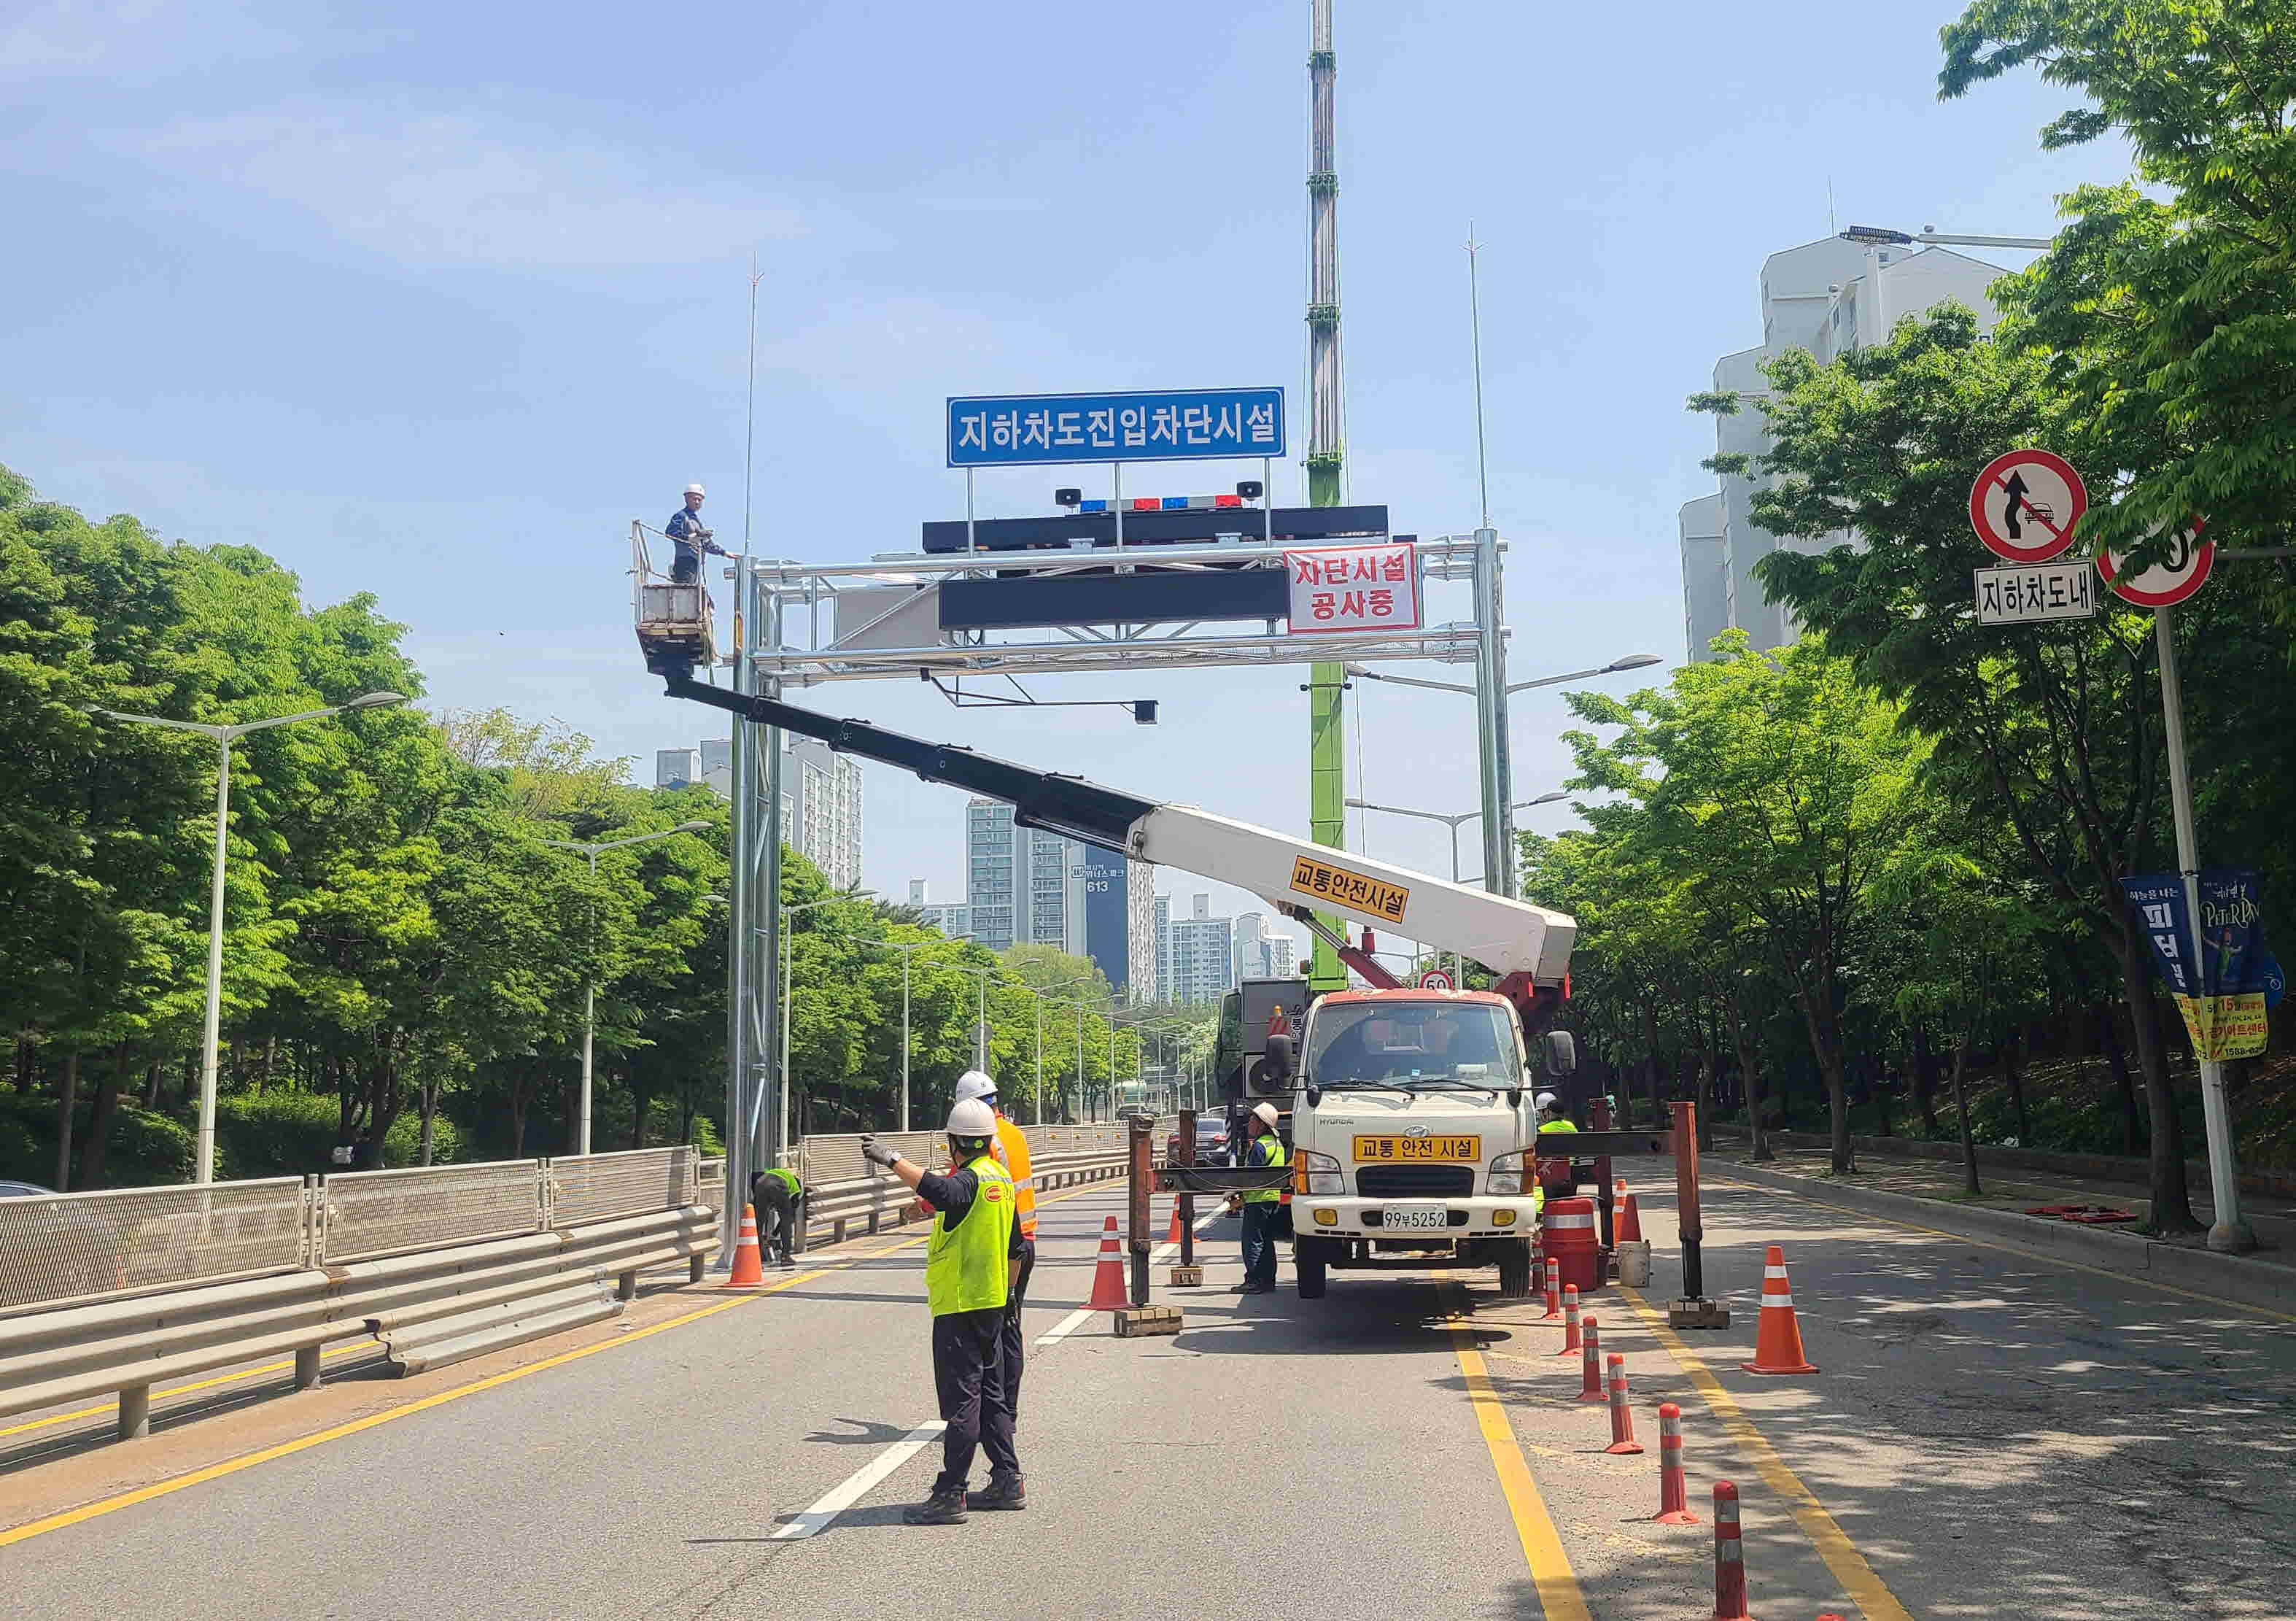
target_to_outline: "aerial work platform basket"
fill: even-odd
[[[650,673],[660,676],[690,676],[694,667],[714,665],[716,651],[709,596],[700,580],[680,582],[653,572],[646,542],[646,525],[634,519],[631,525],[633,606],[636,637]]]

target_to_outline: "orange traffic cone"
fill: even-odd
[[[1635,1196],[1630,1192],[1624,1192],[1618,1213],[1615,1228],[1615,1241],[1620,1243],[1642,1241],[1644,1236],[1640,1227],[1638,1208]]]
[[[1120,1250],[1116,1217],[1111,1214],[1106,1218],[1096,1266],[1092,1296],[1085,1309],[1088,1311],[1128,1309],[1130,1303],[1125,1282],[1123,1259]]]
[[[1755,1360],[1741,1363],[1745,1371],[1764,1375],[1808,1374],[1818,1370],[1806,1360],[1781,1246],[1770,1245],[1767,1250]]]
[[[1175,1202],[1165,1243],[1178,1246],[1183,1241],[1183,1226],[1178,1202]]]
[[[754,1207],[745,1203],[730,1273],[723,1287],[729,1288],[754,1288],[762,1285],[762,1267]]]

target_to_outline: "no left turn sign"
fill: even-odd
[[[1989,463],[1973,483],[1969,500],[1969,517],[1980,540],[1997,555],[2013,564],[2041,563],[2059,555],[2072,544],[2074,528],[2086,510],[2087,499],[2082,480],[2069,462],[2044,449],[2021,448],[2002,455]]]

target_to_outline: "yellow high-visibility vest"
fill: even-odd
[[[1272,1131],[1256,1141],[1265,1145],[1266,1164],[1275,1167],[1281,1167],[1288,1164],[1288,1156],[1280,1138]],[[1278,1202],[1283,1190],[1276,1188],[1244,1191],[1240,1197],[1244,1202]]]
[[[946,1228],[946,1213],[936,1213],[928,1248],[926,1277],[931,1313],[935,1317],[958,1312],[1003,1308],[1009,1301],[1009,1254],[1016,1214],[1013,1179],[986,1153],[965,1167],[974,1171],[979,1183],[975,1201],[956,1230]]]

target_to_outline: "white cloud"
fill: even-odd
[[[718,259],[763,240],[800,235],[804,226],[795,210],[717,177],[693,174],[676,156],[636,153],[570,140],[550,130],[460,113],[364,117],[314,103],[177,123],[140,141],[141,153],[182,177],[227,184],[306,211],[348,242],[418,265],[587,267],[692,263]]]
[[[248,4],[221,3],[189,6],[177,0],[48,0],[26,8],[12,21],[0,21],[0,79],[102,77],[111,78],[138,78],[201,67],[220,60],[277,56],[296,49],[294,38],[258,19]]]

